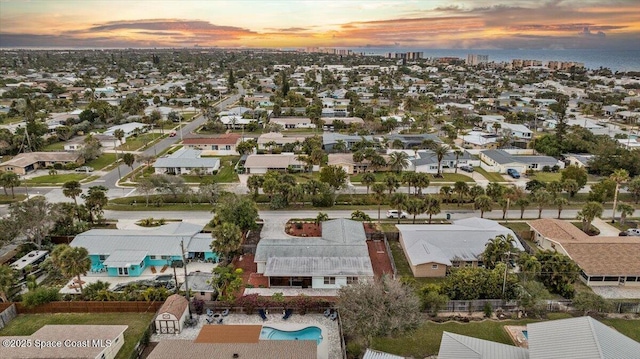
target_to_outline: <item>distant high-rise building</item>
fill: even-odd
[[[466,62],[467,65],[476,66],[482,63],[487,63],[488,61],[488,55],[474,54],[468,54]]]

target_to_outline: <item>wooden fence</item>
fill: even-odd
[[[106,301],[102,302],[94,301],[60,301],[45,304],[30,308],[25,306],[21,303],[16,303],[16,309],[19,314],[52,313],[97,313],[120,312],[155,312],[161,307],[164,302],[151,302],[129,301]]]

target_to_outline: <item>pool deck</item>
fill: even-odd
[[[320,314],[292,315],[286,322],[282,318],[282,313],[272,314],[267,314],[267,320],[263,322],[258,314],[249,315],[241,314],[230,314],[224,318],[224,324],[220,325],[216,324],[210,324],[214,326],[223,326],[227,327],[243,325],[261,325],[285,331],[295,331],[303,329],[310,326],[316,326],[322,330],[322,341],[317,348],[317,359],[342,359],[338,322],[329,319]],[[184,328],[180,334],[152,334],[150,341],[155,342],[178,339],[195,340],[204,326],[211,326],[206,323],[207,314],[199,315],[193,315],[198,320],[198,324],[194,327]]]
[[[526,326],[514,326],[504,325],[504,329],[508,334],[516,346],[523,348],[528,348],[528,340],[524,335],[522,331],[527,330]]]

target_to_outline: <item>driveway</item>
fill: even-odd
[[[599,236],[605,236],[610,237],[614,236],[614,237],[618,236],[621,231],[617,228],[611,225],[604,220],[600,218],[595,218],[592,223],[592,225],[596,227],[600,232]]]

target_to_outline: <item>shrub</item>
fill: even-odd
[[[194,311],[199,315],[203,314],[204,310],[204,301],[199,299],[194,298],[192,301],[192,304],[194,308]]]
[[[544,172],[551,172],[551,167],[547,165],[543,167],[542,170]]]
[[[54,163],[53,168],[57,170],[61,170],[63,168],[63,164],[61,163]]]
[[[350,358],[359,358],[362,354],[363,349],[361,345],[359,343],[352,341],[350,341],[346,346],[347,357]]]
[[[59,289],[52,287],[39,287],[34,290],[23,294],[22,299],[24,305],[30,308],[40,305],[59,300],[60,298]]]
[[[486,302],[483,307],[483,312],[485,316],[485,317],[490,318],[493,312],[493,310],[492,305],[488,302]]]

